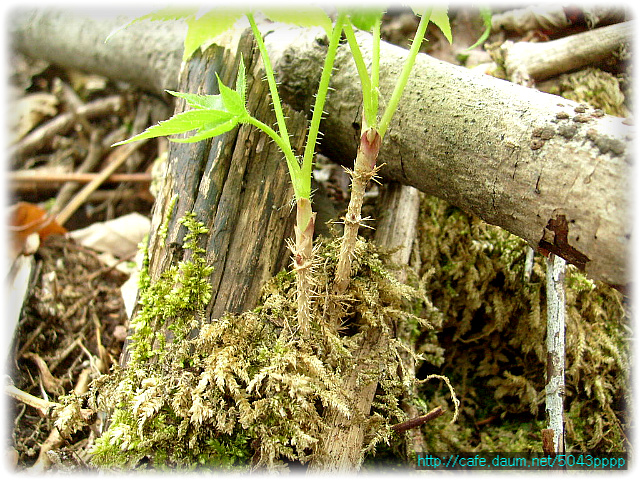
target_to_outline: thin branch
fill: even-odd
[[[400,433],[411,429],[419,427],[425,423],[438,417],[444,414],[444,411],[440,405],[430,411],[426,414],[392,426],[391,427],[396,433]]]
[[[102,172],[81,190],[60,212],[56,217],[58,224],[63,225],[86,200],[90,194],[94,191],[122,165],[131,154],[147,142],[148,138],[131,144],[128,144],[117,147],[111,155],[112,159],[108,166],[104,168]]]

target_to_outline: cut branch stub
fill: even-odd
[[[567,220],[565,215],[558,215],[556,218],[550,219],[543,233],[543,236],[539,243],[539,248],[542,249],[542,253],[549,252],[558,255],[579,268],[580,270],[584,271],[586,265],[590,260],[588,257],[569,244],[568,237],[569,229]]]

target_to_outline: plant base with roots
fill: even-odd
[[[161,351],[154,351],[163,361],[134,363],[105,377],[94,387],[95,409],[112,412],[110,427],[94,445],[93,463],[107,467],[192,468],[202,466],[276,469],[291,461],[306,463],[322,453],[323,441],[335,427],[328,412],[335,412],[345,420],[344,429],[357,424],[361,437],[350,457],[357,468],[365,452],[396,435],[390,427],[407,419],[398,402],[399,397],[411,396],[413,381],[402,367],[399,352],[405,348],[393,334],[399,322],[410,322],[431,329],[440,317],[414,288],[398,282],[374,245],[359,239],[356,244],[352,281],[343,296],[346,316],[341,319],[342,333],[336,333],[326,314],[332,295],[330,289],[339,253],[339,240],[318,242],[312,260],[315,295],[309,306],[310,321],[307,339],[294,334],[286,327],[297,322],[297,288],[294,272],[281,272],[265,286],[262,302],[255,310],[238,315],[227,315],[205,324],[193,311],[173,312],[189,319],[179,323],[192,332],[180,342],[167,343]],[[375,403],[364,411],[359,406],[354,385],[374,385]],[[407,312],[407,304],[415,311],[425,308],[426,319]],[[374,332],[377,337],[373,348],[366,349]]]

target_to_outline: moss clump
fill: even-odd
[[[291,461],[307,463],[328,427],[323,413],[330,407],[352,417],[354,401],[344,387],[344,373],[353,367],[351,353],[369,328],[379,328],[386,337],[359,382],[373,376],[381,382],[370,417],[353,419],[367,423],[366,449],[392,437],[391,424],[406,420],[398,399],[412,391],[414,379],[403,371],[399,352],[404,346],[392,336],[395,323],[409,319],[422,329],[433,328],[430,322],[404,310],[409,303],[417,309],[423,298],[415,288],[398,283],[374,246],[360,239],[357,243],[353,277],[350,288],[340,299],[345,315],[340,333],[324,313],[331,300],[328,289],[335,270],[339,241],[319,242],[314,258],[315,300],[312,305],[312,326],[308,338],[302,339],[295,334],[296,316],[295,280],[292,272],[282,272],[266,285],[260,305],[255,310],[204,322],[202,311],[210,295],[206,280],[211,270],[205,265],[194,239],[206,230],[190,216],[183,221],[189,231],[184,246],[192,251],[190,259],[167,271],[153,284],[146,274],[141,276],[141,311],[132,323],[135,330],[131,338],[131,362],[123,369],[118,368],[95,385],[95,408],[112,412],[110,426],[93,447],[93,464],[114,468],[197,468],[203,466],[226,468],[258,468],[277,469]]]
[[[628,117],[630,112],[626,102],[626,97],[622,87],[624,80],[602,70],[593,67],[589,67],[579,71],[560,75],[551,88],[545,89],[549,92],[577,102],[586,103],[602,110],[607,114],[622,117]]]
[[[524,241],[499,228],[487,224],[437,199],[425,197],[421,210],[420,248],[423,274],[427,280],[424,290],[444,317],[442,332],[438,332],[439,346],[445,350],[444,374],[451,378],[462,401],[460,421],[453,425],[434,425],[424,432],[431,451],[522,451],[542,449],[539,429],[545,424],[544,397],[546,362],[545,336],[546,331],[545,269],[542,256],[535,259],[529,282],[525,280],[524,270],[527,246]],[[568,267],[566,281],[566,439],[568,451],[626,451],[625,434],[630,422],[626,406],[629,399],[629,349],[627,320],[622,296],[619,292],[599,282],[592,282],[573,267]],[[421,396],[438,401],[441,394],[424,387]],[[428,374],[435,368],[427,363],[422,368]]]

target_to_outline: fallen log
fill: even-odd
[[[591,277],[616,285],[626,285],[630,278],[628,262],[631,230],[629,187],[631,156],[631,128],[625,121],[577,103],[453,66],[421,54],[380,152],[379,163],[385,163],[382,175],[443,199],[525,239],[533,247],[550,251],[585,270]],[[298,110],[309,111],[326,50],[324,35],[320,29],[303,29],[266,24],[265,41],[275,64],[284,100]],[[356,69],[346,46],[339,49],[332,85],[334,89],[325,108],[328,114],[322,126],[324,134],[321,151],[332,159],[349,165],[354,159],[361,113],[360,86]],[[28,26],[18,16],[11,23],[15,49],[66,65],[52,50],[60,43],[38,33],[40,28],[52,29],[47,22],[84,22],[73,15],[41,11],[28,17]],[[156,76],[147,88],[157,92],[160,88],[175,88],[167,63],[159,62],[154,42],[140,43],[139,36],[125,30],[119,34],[122,47],[101,50],[104,65],[116,57],[124,64],[128,47],[147,52],[149,60],[144,76]],[[381,50],[381,98],[387,100],[407,53],[404,49],[383,43]],[[60,28],[64,41],[77,46],[76,56],[97,48],[75,33],[84,28]],[[366,59],[371,54],[370,35],[363,33],[357,35]],[[158,35],[176,38],[176,31],[169,23],[158,26]],[[92,23],[83,27],[96,29],[92,38],[99,38],[98,27],[109,33],[113,27]],[[163,47],[165,57],[182,51],[181,44]],[[139,62],[132,69],[141,71]],[[151,35],[149,24],[145,35]]]
[[[521,83],[525,84],[546,79],[562,73],[577,69],[587,65],[597,64],[622,49],[632,38],[634,26],[634,22],[624,22],[573,35],[549,42],[519,42],[505,41],[500,48],[501,54],[504,58],[504,65],[508,77],[515,81],[515,78],[522,79]]]

